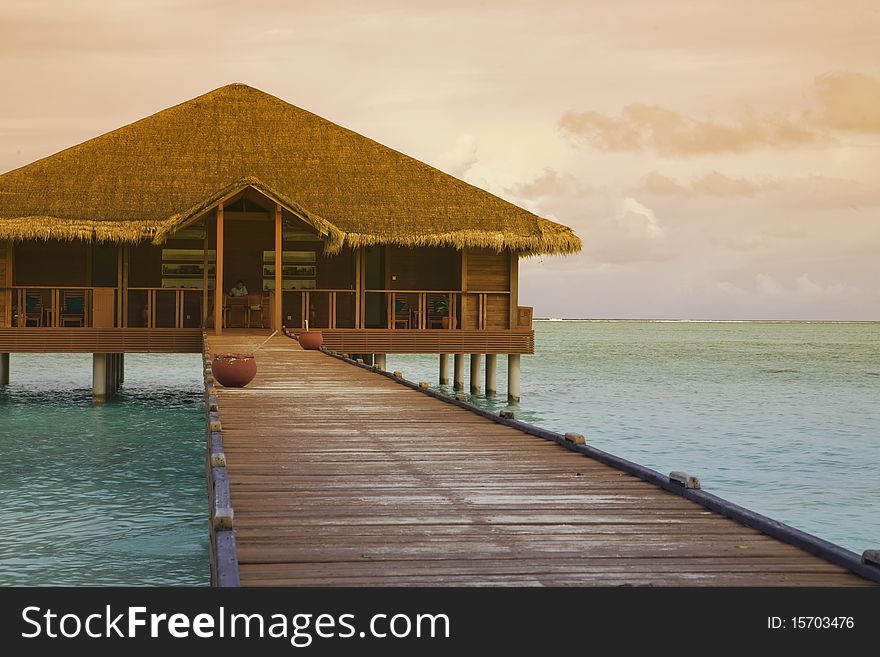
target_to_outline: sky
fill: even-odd
[[[580,0],[431,1],[131,0],[0,0],[0,172],[10,170],[233,81],[247,83],[435,166],[550,219],[572,226],[585,244],[577,256],[531,258],[520,266],[520,304],[534,306],[536,316],[621,318],[880,320],[880,4],[874,0],[602,1]]]

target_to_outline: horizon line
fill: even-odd
[[[714,323],[744,323],[748,322],[763,323],[880,323],[880,319],[774,319],[770,318],[756,319],[721,319],[699,318],[629,318],[559,317],[547,316],[545,317],[534,317],[532,321],[597,321],[620,322],[697,322]]]

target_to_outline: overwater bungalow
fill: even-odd
[[[496,354],[509,354],[509,395],[519,397],[519,356],[535,351],[530,309],[518,305],[518,264],[521,256],[576,253],[582,245],[574,232],[412,158],[249,86],[234,83],[0,176],[0,382],[9,381],[9,352],[94,352],[96,379],[108,368],[117,368],[125,352],[200,352],[203,332],[319,328],[329,349],[373,358],[382,367],[387,353],[440,353],[440,379],[448,379],[449,355],[454,355],[455,383],[463,386],[463,356],[470,353],[472,374],[486,354],[487,387],[493,387]]]

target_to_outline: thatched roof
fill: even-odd
[[[160,243],[179,226],[250,186],[289,209],[327,237],[327,250],[377,244],[507,248],[527,254],[577,252],[581,246],[579,238],[567,227],[542,218],[434,168],[265,93],[242,84],[232,84],[0,176],[0,239],[91,239],[134,242],[148,238]]]

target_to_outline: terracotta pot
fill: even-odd
[[[252,381],[257,372],[256,360],[252,354],[232,353],[225,354],[215,354],[212,361],[212,370],[215,380],[225,387],[243,387]]]
[[[298,340],[301,347],[307,350],[315,350],[320,348],[323,342],[323,336],[321,330],[310,330],[308,331],[303,331],[298,334]]]
[[[446,329],[450,328],[449,327],[449,316],[445,316],[441,317],[441,328]]]

